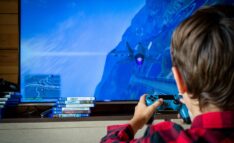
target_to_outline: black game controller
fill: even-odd
[[[178,111],[178,112],[183,120],[186,124],[190,124],[191,123],[191,119],[190,119],[187,107],[186,108],[185,104],[181,103],[180,100],[181,97],[178,95],[153,95],[150,94],[146,95],[146,105],[149,106],[159,99],[162,98],[163,100],[163,104],[157,108],[158,111],[162,111],[167,109],[171,109],[177,111]],[[153,120],[151,118],[151,124]]]

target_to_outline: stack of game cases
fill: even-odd
[[[20,93],[14,92],[0,92],[0,117],[1,119],[4,115],[4,112],[6,108],[11,107],[17,106],[20,103],[21,97]]]
[[[52,112],[52,117],[62,118],[65,117],[70,117],[74,118],[81,117],[87,117],[90,115],[91,111],[91,107],[94,107],[94,102],[95,98],[93,97],[60,97],[56,103],[55,107],[53,107]]]

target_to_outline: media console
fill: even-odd
[[[33,122],[56,122],[83,121],[105,121],[124,120],[128,120],[132,118],[136,104],[136,103],[123,104],[122,103],[120,107],[120,103],[113,104],[104,103],[106,104],[100,103],[96,103],[95,107],[91,109],[91,114],[89,117],[77,118],[50,118],[42,117],[41,114],[42,113],[52,108],[54,104],[54,103],[22,103],[15,107],[11,107],[7,108],[5,114],[4,118],[0,119],[0,123],[6,123]],[[166,111],[168,112],[158,113],[155,118],[168,120],[177,118],[177,113],[173,111]],[[107,110],[110,109],[112,110]]]

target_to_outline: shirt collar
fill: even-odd
[[[234,128],[234,111],[226,111],[222,112],[211,112],[202,114],[195,117],[192,124],[191,128]]]

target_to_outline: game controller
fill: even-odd
[[[190,119],[187,107],[186,108],[185,104],[181,103],[180,100],[181,97],[178,95],[153,95],[150,94],[146,95],[146,105],[149,106],[151,105],[159,99],[162,98],[163,100],[163,104],[157,108],[158,111],[162,111],[170,109],[173,110],[178,111],[178,112],[183,120],[186,124],[190,124],[191,123],[191,119]]]

